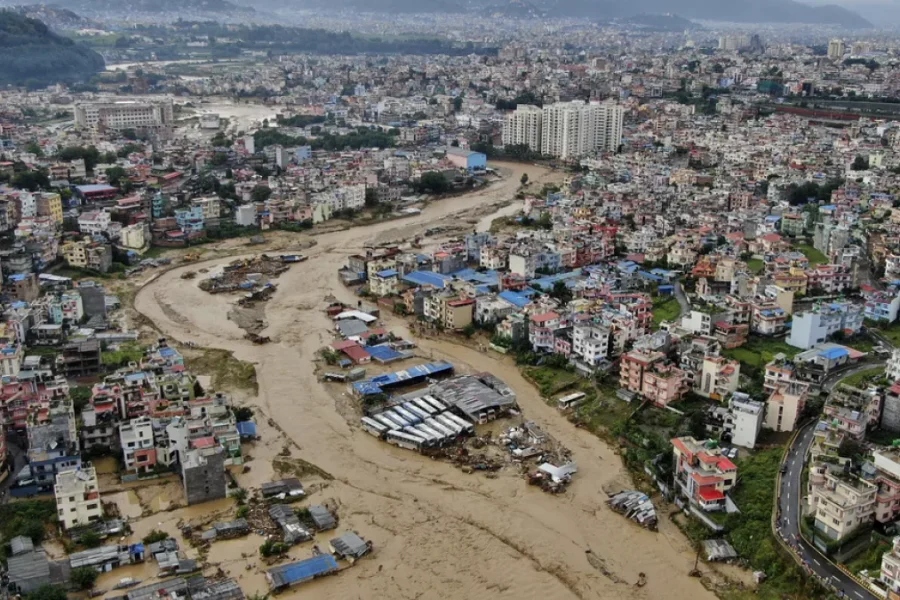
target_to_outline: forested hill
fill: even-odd
[[[19,85],[31,83],[49,84],[59,82],[76,81],[90,76],[104,68],[104,59],[92,50],[54,33],[41,21],[27,17],[10,10],[0,10],[0,84],[14,84]]]

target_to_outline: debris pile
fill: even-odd
[[[623,491],[611,497],[607,502],[612,509],[646,528],[656,531],[658,519],[652,500],[644,493],[637,491]]]
[[[559,493],[563,492],[571,481],[572,477],[577,471],[577,467],[574,463],[571,462],[558,466],[548,463],[543,463],[535,470],[531,471],[528,475],[529,484],[539,486],[544,491],[550,493]]]
[[[225,266],[221,273],[214,275],[200,283],[200,288],[211,294],[231,292],[240,290],[250,292],[269,286],[264,280],[276,278],[289,269],[290,262],[286,262],[280,257],[270,257],[264,254],[257,257],[248,259],[238,259]]]

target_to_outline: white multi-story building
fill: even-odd
[[[148,471],[153,469],[157,462],[157,457],[151,418],[144,416],[120,423],[119,427],[120,445],[122,449],[126,470],[130,472]]]
[[[572,343],[572,352],[578,356],[589,365],[598,365],[602,360],[606,359],[609,353],[610,331],[606,328],[590,325],[580,325],[573,328]]]
[[[792,346],[804,349],[809,349],[825,341],[831,335],[839,331],[844,331],[851,335],[860,331],[864,320],[864,312],[863,307],[845,302],[834,302],[818,306],[813,310],[795,315],[791,329],[791,333],[787,341]]]
[[[95,469],[89,466],[83,466],[78,469],[61,472],[57,474],[54,490],[57,506],[58,518],[66,530],[100,520],[103,513],[100,497],[98,482]]]
[[[365,206],[365,192],[366,188],[365,184],[354,184],[340,187],[317,194],[313,198],[313,204],[327,204],[333,211],[346,210],[359,210]]]
[[[735,393],[730,401],[731,425],[731,443],[737,446],[753,449],[763,423],[765,404],[751,400],[747,394]]]
[[[825,467],[816,465],[811,469],[809,482],[808,513],[815,516],[815,529],[834,541],[843,538],[861,526],[874,521],[876,498],[878,489],[876,485],[853,476],[841,477],[830,472]]]
[[[840,39],[832,39],[829,43],[827,52],[828,58],[833,59],[840,59],[844,57],[846,47],[844,41]]]
[[[110,227],[112,221],[110,213],[103,211],[92,211],[81,214],[78,218],[79,231],[84,234],[93,236],[106,232]]]
[[[218,196],[208,196],[204,197],[194,198],[191,201],[191,206],[198,207],[202,210],[204,221],[208,221],[212,219],[218,219],[220,216],[220,208],[221,202]]]
[[[542,132],[543,110],[535,105],[518,105],[515,111],[505,116],[502,132],[502,141],[505,146],[518,145],[525,145],[534,150],[541,149]]]
[[[574,101],[565,103],[557,103],[544,107],[542,121],[541,154],[555,156],[564,159],[581,157],[597,150],[613,152],[617,150],[622,138],[624,114],[624,108],[614,103],[605,103]]]
[[[889,588],[889,595],[900,594],[900,536],[894,538],[892,551],[883,554],[882,559],[880,573],[880,580]]]
[[[87,128],[103,127],[115,130],[142,128],[152,128],[170,126],[174,121],[173,101],[119,101],[107,103],[86,103],[76,104],[74,111],[76,127]]]

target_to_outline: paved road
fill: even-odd
[[[690,312],[691,308],[690,304],[682,288],[680,280],[673,280],[673,286],[674,294],[681,308],[680,316],[682,317],[686,315]]]
[[[830,393],[836,385],[844,379],[857,373],[885,366],[887,361],[883,359],[878,360],[863,362],[855,365],[849,368],[843,368],[836,371],[829,375],[822,383],[822,389]]]
[[[782,477],[779,504],[781,519],[778,529],[795,549],[808,567],[822,579],[827,579],[838,589],[843,591],[847,597],[857,600],[878,600],[875,596],[826,559],[821,553],[801,538],[799,529],[801,516],[800,503],[804,493],[801,487],[804,459],[813,440],[814,424],[810,424],[801,431],[790,450],[787,459],[787,471]]]

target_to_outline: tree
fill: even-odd
[[[28,190],[32,192],[48,188],[50,184],[48,175],[45,170],[27,170],[16,173],[13,177],[11,183],[14,187]]]
[[[67,593],[65,588],[61,586],[49,584],[44,584],[25,596],[25,600],[67,600]]]
[[[555,281],[549,295],[559,301],[564,305],[573,299],[573,294],[571,290],[564,281]]]
[[[95,548],[99,546],[102,542],[102,540],[98,533],[94,531],[88,531],[82,535],[80,540],[83,545],[87,548]]]
[[[122,167],[117,166],[109,168],[105,172],[109,184],[118,188],[123,182],[123,180],[127,180],[127,171]]]
[[[42,157],[44,153],[42,148],[38,143],[34,141],[29,141],[25,147],[25,151],[38,157]]]
[[[366,188],[365,195],[365,206],[370,207],[375,207],[378,203],[378,196],[376,188]]]
[[[142,540],[145,545],[149,545],[155,543],[163,541],[169,538],[169,535],[165,532],[157,529],[153,529]]]
[[[692,412],[690,416],[689,425],[691,436],[698,440],[702,440],[707,438],[705,413],[700,410]]]
[[[261,185],[256,185],[251,192],[251,200],[254,202],[265,202],[272,195],[272,191],[269,187]]]
[[[851,170],[856,171],[861,171],[868,170],[869,166],[869,161],[864,157],[860,155],[857,155],[854,160],[851,166]]]
[[[446,192],[449,188],[449,184],[442,173],[435,171],[430,171],[423,174],[420,179],[419,186],[421,191],[436,194],[440,194]]]
[[[526,186],[528,184],[529,178],[528,174],[527,173],[523,173],[520,180],[522,186]]]
[[[74,409],[76,413],[80,413],[83,408],[88,404],[92,396],[91,388],[84,386],[76,386],[70,389],[70,396],[73,401]]]
[[[838,450],[838,456],[845,458],[850,458],[855,461],[859,460],[865,454],[865,450],[861,443],[854,439],[846,435],[840,444]]]
[[[99,573],[93,568],[88,566],[73,568],[70,574],[71,581],[81,590],[87,590],[93,587],[98,577]]]

